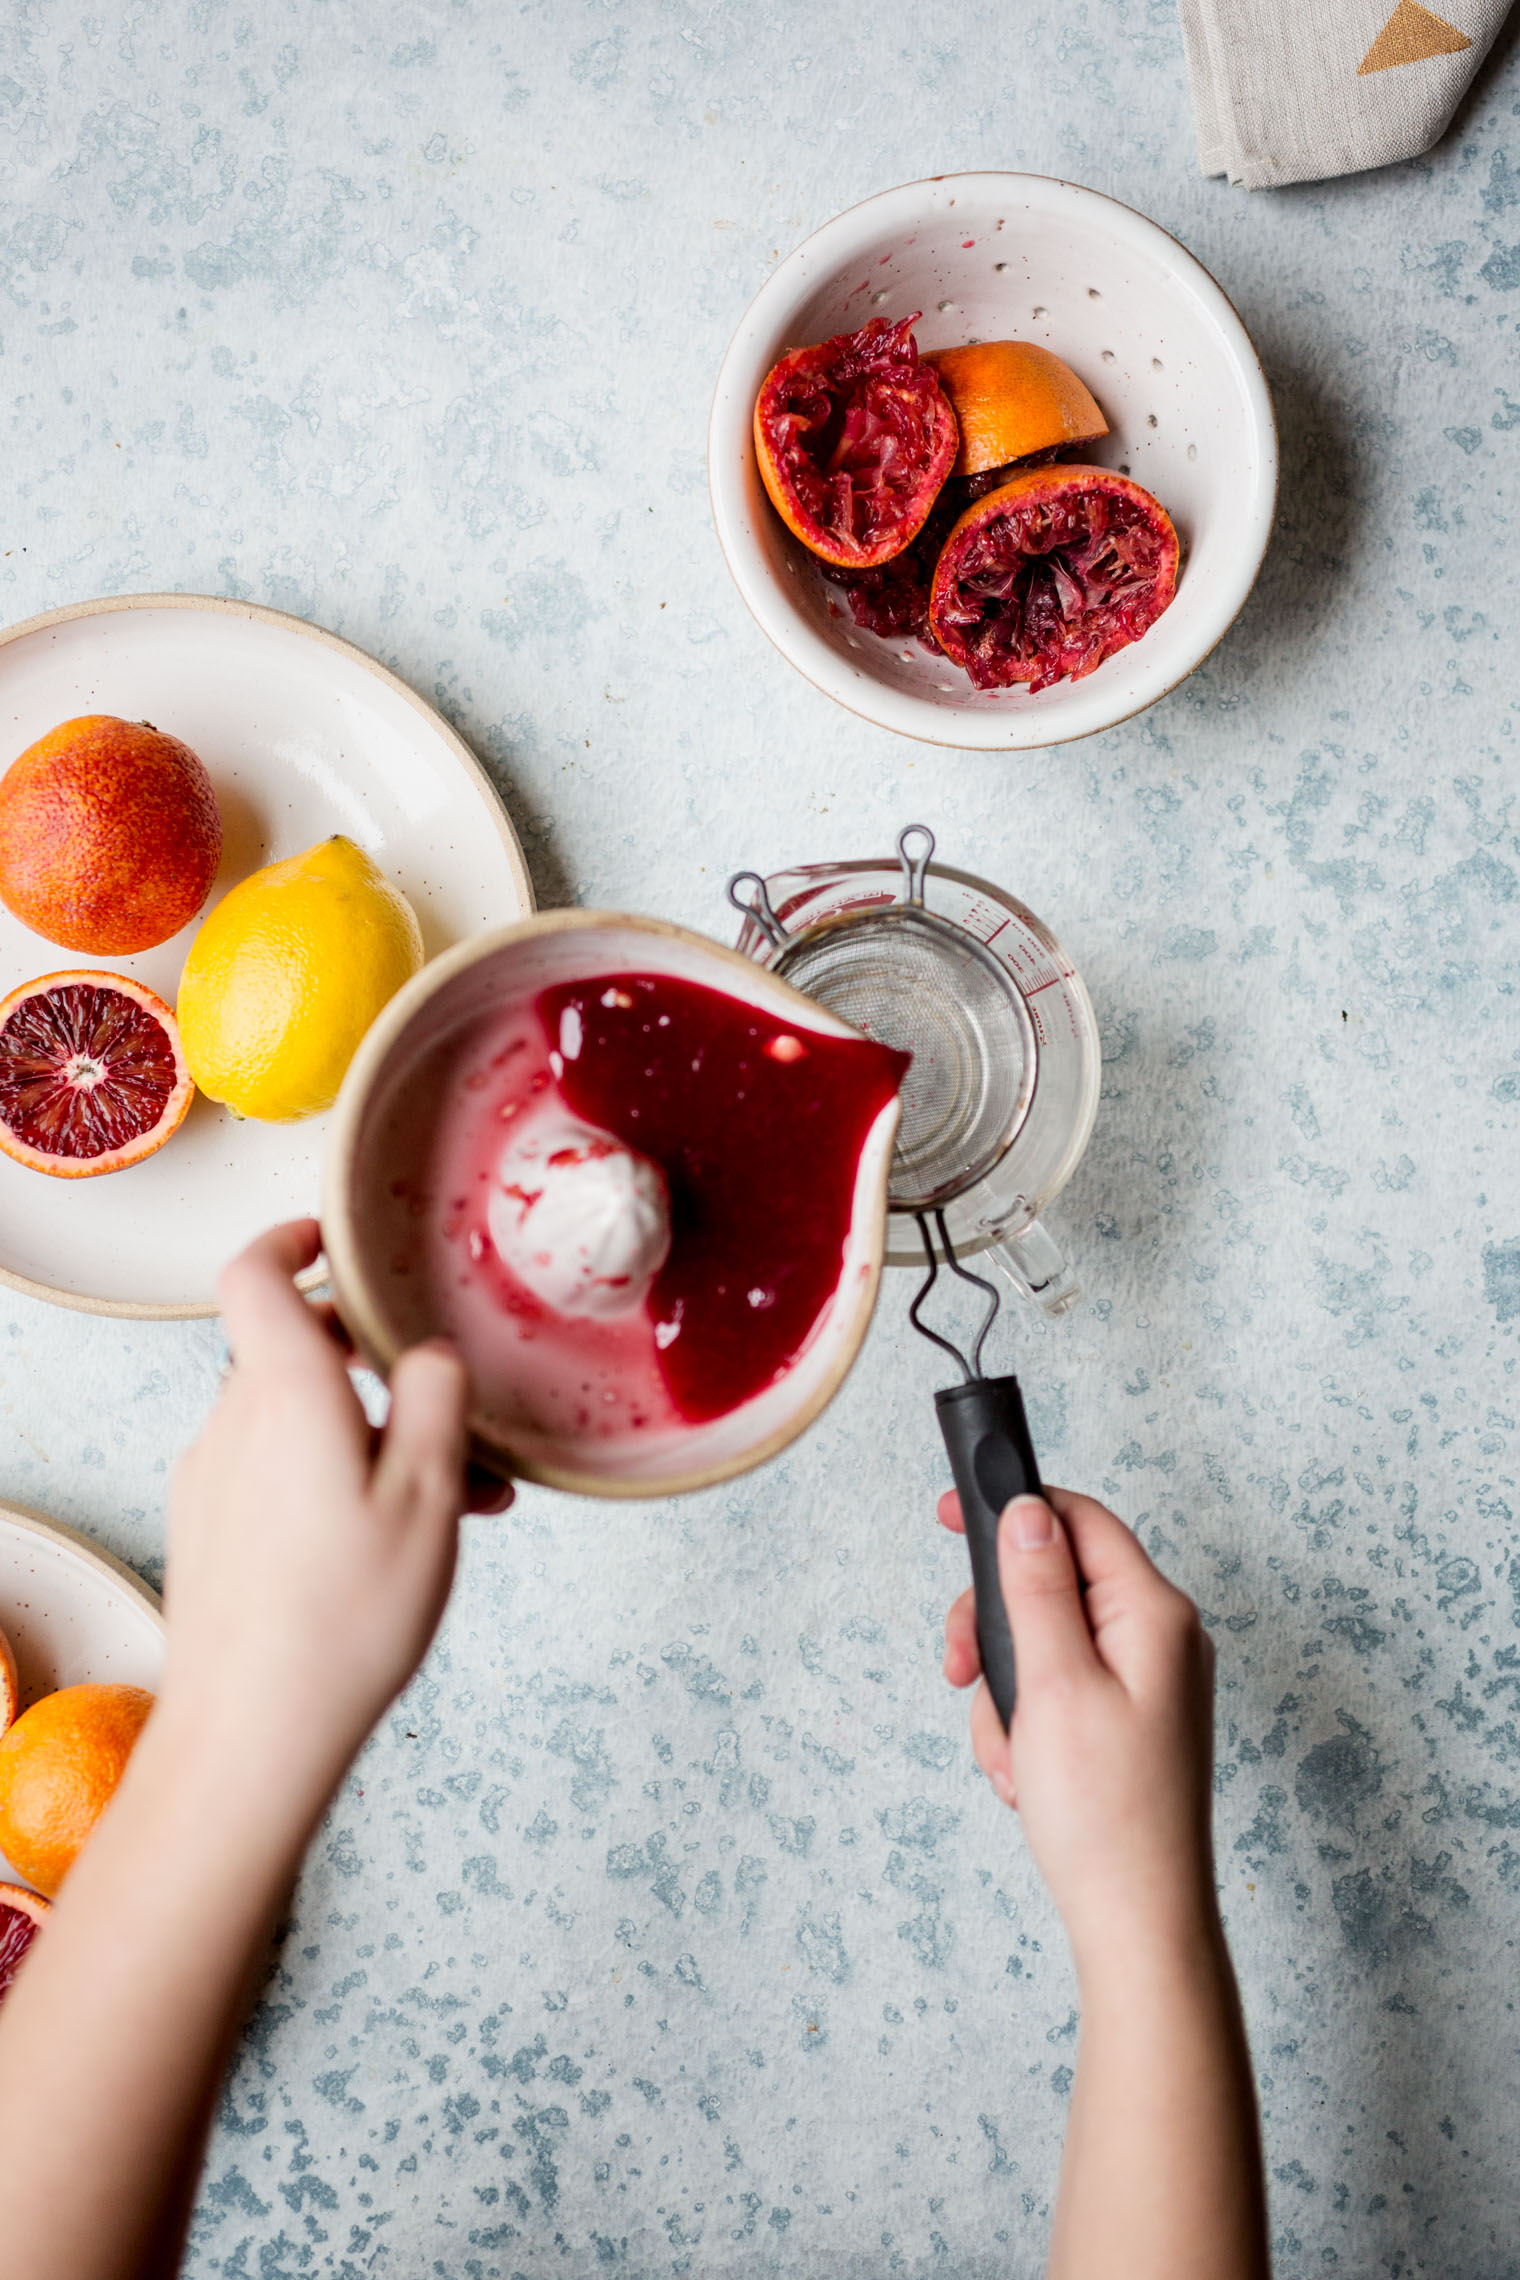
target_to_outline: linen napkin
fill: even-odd
[[[1426,151],[1441,137],[1509,10],[1510,0],[1441,0],[1441,13],[1414,0],[1179,0],[1204,171],[1248,188],[1272,187],[1383,166]]]

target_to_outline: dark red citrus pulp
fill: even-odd
[[[852,570],[825,564],[824,575],[844,594],[853,621],[863,629],[888,638],[911,636],[936,653],[941,650],[930,623],[931,588],[938,558],[955,523],[971,504],[1025,469],[1049,463],[1061,455],[1062,446],[1027,455],[1022,462],[970,476],[951,476],[942,488],[925,523],[908,547],[889,561],[874,568]]]
[[[955,416],[933,367],[921,361],[911,332],[918,313],[895,324],[874,318],[858,331],[790,352],[769,373],[757,399],[754,424],[758,463],[771,500],[794,534],[823,560],[849,568],[870,568],[901,552],[921,529],[954,461],[959,439]]]
[[[1144,633],[1168,605],[1175,589],[1179,552],[1176,532],[1161,505],[1134,480],[1100,467],[1065,462],[1027,470],[973,504],[955,525],[940,554],[931,589],[930,623],[942,649],[982,689],[1025,683],[1036,692],[1066,678],[1079,679]]]
[[[84,972],[43,977],[16,990],[0,1006],[0,1148],[33,1167],[72,1177],[121,1168],[159,1147],[180,1122],[193,1092],[171,1012],[153,992],[125,977]]]
[[[964,502],[961,483],[951,480],[941,492],[921,530],[906,549],[882,565],[854,571],[826,564],[824,574],[843,593],[853,621],[863,629],[888,638],[915,637],[936,651],[938,646],[929,624],[930,594],[935,567],[941,550]]]

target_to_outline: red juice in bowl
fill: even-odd
[[[396,1318],[450,1334],[467,1355],[478,1398],[507,1438],[602,1441],[682,1433],[730,1412],[785,1374],[805,1350],[839,1283],[861,1153],[870,1130],[906,1072],[907,1057],[874,1043],[795,1028],[726,993],[667,975],[624,970],[560,985],[481,1017],[431,1050],[392,1111],[391,1162],[417,1167],[389,1181],[382,1246]],[[554,1243],[572,1247],[581,1197],[595,1218],[612,1178],[660,1233],[628,1255],[642,1271],[599,1276],[538,1246],[537,1225],[552,1223]],[[544,1198],[555,1177],[603,1184],[562,1189]]]

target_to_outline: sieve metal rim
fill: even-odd
[[[888,1201],[891,1211],[916,1215],[945,1207],[984,1181],[1005,1158],[1030,1114],[1039,1080],[1038,1038],[1029,1008],[1009,969],[978,936],[917,901],[901,900],[832,913],[787,936],[767,964],[780,978],[789,979],[788,968],[801,962],[801,954],[829,935],[865,928],[909,926],[943,942],[959,957],[971,957],[987,974],[1012,1009],[1023,1050],[1022,1070],[1014,1106],[996,1145],[983,1151],[968,1168],[930,1192],[905,1198],[888,1177]]]

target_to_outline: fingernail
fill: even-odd
[[[1001,1770],[995,1770],[990,1777],[996,1793],[1005,1806],[1011,1806],[1013,1802],[1013,1788],[1010,1776]]]
[[[1042,1499],[1029,1495],[1022,1495],[1012,1500],[1005,1510],[1004,1522],[1017,1549],[1031,1549],[1047,1547],[1054,1541],[1054,1525],[1052,1511]]]

